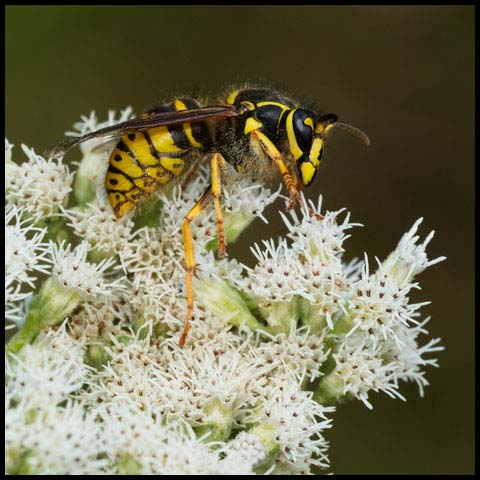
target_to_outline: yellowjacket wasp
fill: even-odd
[[[79,143],[98,137],[120,137],[110,156],[105,185],[109,200],[117,219],[135,209],[156,187],[184,174],[186,180],[190,179],[206,155],[210,158],[211,183],[185,217],[182,228],[184,240],[187,300],[187,314],[179,344],[184,346],[193,314],[193,296],[192,281],[196,265],[190,223],[204,210],[208,200],[213,199],[218,229],[218,255],[224,256],[226,244],[222,212],[219,199],[229,164],[238,173],[265,183],[280,172],[290,197],[289,208],[294,208],[301,188],[311,184],[319,167],[327,134],[335,126],[351,131],[369,144],[368,136],[354,127],[338,122],[335,114],[320,114],[300,106],[279,92],[266,88],[247,88],[230,91],[224,100],[215,105],[203,106],[197,100],[190,98],[177,98],[172,102],[147,111],[139,119],[133,119],[58,143],[48,153],[53,156],[60,155]]]

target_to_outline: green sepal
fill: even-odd
[[[142,464],[132,455],[128,453],[124,453],[117,456],[116,463],[117,470],[119,475],[138,475],[142,474]]]
[[[215,399],[204,407],[203,412],[205,417],[204,419],[204,423],[205,424],[194,428],[197,436],[202,437],[208,433],[208,436],[205,437],[206,441],[210,442],[219,441],[225,441],[229,438],[232,431],[232,426],[234,421],[233,412],[230,408],[224,406],[220,400]]]
[[[55,276],[50,276],[42,286],[38,294],[34,296],[30,304],[28,313],[23,326],[9,341],[6,347],[6,352],[15,353],[19,352],[25,344],[30,343],[36,338],[41,331],[58,324],[71,314],[79,303],[81,298],[80,293],[76,290],[71,288],[67,288],[60,284]]]

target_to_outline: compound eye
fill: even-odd
[[[294,115],[293,120],[293,126],[295,134],[295,138],[300,149],[304,152],[309,152],[313,139],[313,121],[309,114],[304,110],[297,110]]]

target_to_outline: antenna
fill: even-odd
[[[343,130],[347,131],[351,133],[363,141],[368,148],[370,145],[370,140],[368,136],[361,130],[351,125],[339,122],[335,122],[337,123],[332,124],[332,127],[339,128]]]

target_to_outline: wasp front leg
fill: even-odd
[[[258,143],[262,146],[266,153],[276,164],[282,176],[285,185],[289,193],[290,198],[289,209],[294,208],[297,200],[301,202],[302,198],[300,195],[300,191],[301,185],[295,181],[292,175],[289,171],[283,160],[283,158],[280,152],[271,140],[259,130],[255,130],[250,133],[252,142]]]

